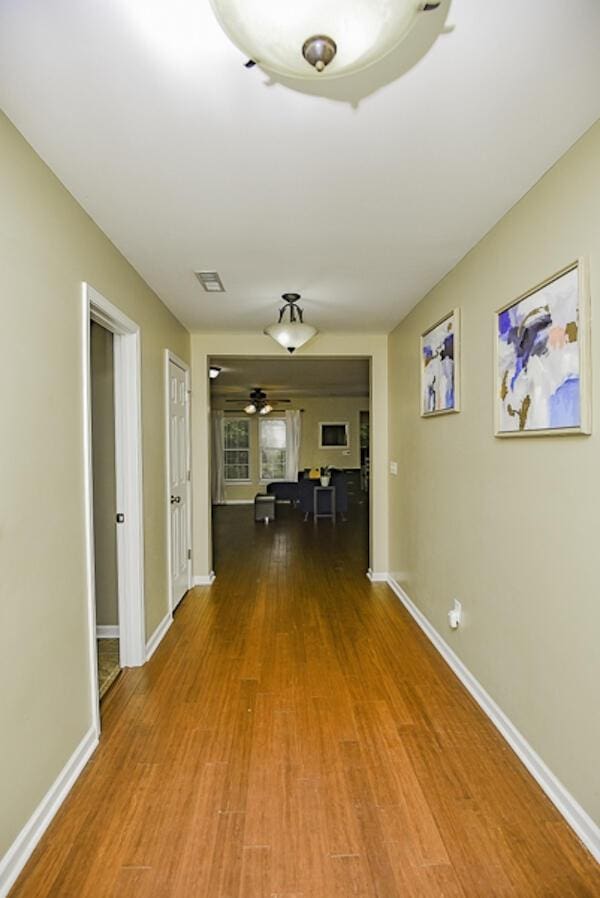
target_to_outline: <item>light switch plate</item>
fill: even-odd
[[[399,474],[398,473],[398,466],[397,462],[393,461],[390,461],[390,474],[395,475]]]

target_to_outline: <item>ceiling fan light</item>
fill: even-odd
[[[266,69],[287,77],[306,79],[320,79],[343,76],[360,70],[381,59],[403,40],[423,10],[435,9],[440,3],[426,4],[418,0],[350,0],[297,0],[292,4],[286,4],[283,14],[281,0],[211,0],[211,5],[220,24],[233,43],[248,57]],[[316,40],[323,42],[317,48]]]
[[[217,366],[211,365],[209,368],[209,375],[210,379],[216,379],[219,375],[220,374],[222,369],[221,368]]]
[[[267,403],[268,404],[266,404],[260,408],[259,413],[260,414],[264,416],[269,414],[272,410],[272,406]]]
[[[252,415],[256,413],[257,409],[256,405],[253,403],[249,403],[244,409],[244,410],[248,415]]]

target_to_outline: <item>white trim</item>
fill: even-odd
[[[84,522],[86,553],[85,566],[86,574],[88,647],[90,702],[94,733],[97,739],[101,730],[96,629],[95,565],[94,529],[93,522],[93,482],[91,388],[90,333],[90,306],[87,293],[87,286],[84,282],[82,286],[82,366],[83,382],[82,389],[83,411],[84,486],[84,506],[85,518]]]
[[[228,505],[254,505],[254,499],[226,499],[223,504]]]
[[[125,523],[117,527],[118,589],[120,636],[119,648],[121,667],[141,666],[145,660],[143,507],[141,397],[141,351],[139,326],[85,281],[82,286],[83,312],[84,437],[88,606],[90,645],[90,672],[94,720],[98,733],[100,728],[96,659],[93,511],[93,481],[91,425],[91,380],[89,334],[90,321],[94,321],[114,334],[115,428],[116,483],[117,509],[125,515]]]
[[[389,582],[389,574],[385,572],[374,572],[369,568],[366,574],[367,578],[372,582]]]
[[[388,578],[388,584],[423,631],[481,708],[498,730],[549,798],[596,860],[600,863],[600,828],[590,817],[558,779],[521,733],[441,636],[425,616],[412,601],[391,574]]]
[[[120,630],[118,625],[96,625],[96,639],[118,639],[120,634]]]
[[[5,898],[8,894],[38,843],[60,807],[98,744],[98,735],[94,722],[46,794],[4,856],[0,861],[0,898]]]
[[[285,476],[281,478],[265,478],[263,475],[263,458],[262,454],[263,440],[262,432],[264,427],[270,420],[264,416],[258,420],[258,447],[259,475],[258,484],[267,484],[273,482],[286,482]],[[285,456],[284,471],[288,470],[287,469],[288,448],[287,443],[288,429],[285,417],[274,417],[270,419],[283,423],[285,435]],[[267,447],[268,450],[273,447]]]
[[[211,571],[209,575],[195,575],[193,578],[193,586],[209,586],[213,584],[216,578],[215,572]]]
[[[252,484],[254,480],[249,476],[246,478],[228,479],[225,472],[227,467],[225,462],[227,457],[227,451],[247,451],[248,455],[248,468],[249,474],[251,469],[252,436],[251,427],[251,419],[246,415],[227,416],[223,415],[221,424],[222,436],[223,470],[223,480],[224,486],[240,484]],[[244,421],[248,426],[248,446],[235,450],[227,450],[225,446],[225,424],[231,421]]]
[[[169,366],[171,362],[180,368],[185,374],[186,396],[186,448],[187,452],[186,467],[190,474],[186,487],[186,498],[188,533],[189,549],[193,547],[192,522],[192,506],[193,496],[191,475],[192,463],[190,414],[191,376],[190,367],[174,353],[167,348],[164,353],[165,419],[165,489],[167,536],[167,556],[168,598],[169,608],[172,615],[176,605],[173,596],[173,585],[171,543],[170,466],[171,450],[170,441],[170,395]],[[192,568],[192,560],[189,556],[187,568],[187,590],[191,588],[193,579]]]
[[[324,422],[318,422],[319,449],[324,450],[347,450],[351,448],[350,441],[350,422],[346,421],[326,421]],[[345,426],[346,442],[344,445],[323,445],[322,438],[322,428],[325,426]]]
[[[145,660],[148,661],[153,655],[166,633],[169,629],[173,621],[173,617],[171,611],[169,611],[157,627],[147,642],[145,648],[146,657]]]

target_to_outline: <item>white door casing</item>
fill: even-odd
[[[189,400],[189,367],[167,349],[166,354],[167,464],[168,545],[170,595],[171,609],[175,609],[191,585],[191,510]]]
[[[115,456],[117,509],[123,520],[117,526],[117,547],[120,663],[122,667],[140,666],[145,662],[144,554],[142,483],[141,376],[140,328],[90,285],[82,283],[83,415],[87,600],[91,698],[93,720],[96,733],[100,732],[96,637],[95,583],[91,409],[90,324],[91,319],[108,330],[114,335],[115,414]]]

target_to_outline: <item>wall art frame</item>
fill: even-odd
[[[453,308],[420,335],[420,412],[422,417],[427,418],[456,413],[460,411],[461,389],[461,341],[460,308]]]
[[[580,257],[496,311],[494,315],[494,430],[497,437],[586,435],[591,433],[591,351],[589,279],[587,261]]]

